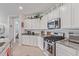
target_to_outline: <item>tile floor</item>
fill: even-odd
[[[13,56],[44,56],[43,52],[37,47],[32,46],[20,45],[16,45],[14,49],[13,50]]]

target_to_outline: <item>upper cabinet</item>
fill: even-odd
[[[68,3],[70,4],[66,4],[60,7],[60,11],[61,23],[61,28],[79,28],[79,4],[77,3],[71,3],[73,4]]]
[[[24,22],[24,28],[29,29],[40,29],[40,19],[26,19]]]
[[[57,9],[51,11],[48,15],[48,20],[54,20],[54,18],[59,18],[60,17],[59,14],[59,10],[60,12],[59,8],[55,8]]]
[[[72,28],[79,28],[79,3],[72,3]]]
[[[26,23],[25,27],[28,29],[47,29],[47,22],[50,20],[54,20],[54,18],[59,18],[60,16],[61,20],[61,28],[79,28],[79,24],[78,26],[79,20],[79,6],[78,8],[79,4],[77,3],[67,3],[65,4],[64,4],[61,6],[53,10],[47,14],[43,16],[41,20],[39,19],[35,20],[35,19],[30,20],[26,20],[25,25]]]
[[[53,20],[55,18],[59,18],[59,11],[60,11],[58,7],[57,9],[53,10],[53,15],[52,13]]]
[[[71,6],[71,4],[66,4],[60,7],[60,12],[61,24],[61,28],[71,28],[71,18],[72,20],[71,15],[72,17],[71,13],[72,15],[71,9],[72,11]]]
[[[47,27],[48,15],[44,15],[46,16],[43,16],[40,22],[40,29],[47,29]]]
[[[54,20],[54,18],[59,18],[59,8],[58,8],[54,10],[53,10],[49,13],[42,17],[41,22],[41,29],[47,29],[47,22],[50,20]]]
[[[53,10],[49,13],[43,17],[42,22],[43,26],[42,24],[42,28],[45,28],[46,30],[47,25],[47,21],[52,20],[54,20],[54,18],[59,18],[60,16],[61,20],[61,28],[71,28],[72,24],[72,9],[71,5],[73,4],[66,4],[62,5],[62,6],[57,8]]]
[[[25,21],[24,19],[24,28],[29,29],[31,29],[31,20],[30,19],[26,19]]]

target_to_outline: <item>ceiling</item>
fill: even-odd
[[[1,4],[0,2],[0,10],[5,12],[6,13],[10,15],[17,15],[23,13],[21,14],[28,15],[38,13],[42,13],[46,12],[50,9],[54,7],[56,4],[57,3],[3,3]],[[23,8],[23,10],[19,10],[19,6],[22,6]]]

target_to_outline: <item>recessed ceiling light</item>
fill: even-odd
[[[23,10],[23,7],[21,6],[18,7],[20,8],[18,9]]]

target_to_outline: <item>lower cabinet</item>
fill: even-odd
[[[57,43],[56,46],[56,56],[77,56],[77,50],[76,50],[72,48],[70,48],[64,45],[60,44]]]
[[[22,44],[27,45],[35,45],[33,40],[37,40],[32,36],[24,36],[26,35],[22,36]]]
[[[25,35],[23,36],[22,37],[22,44],[26,45],[35,46],[39,47],[42,51],[43,49],[43,38],[39,36],[32,36],[28,35],[30,36],[26,35],[28,36]]]

